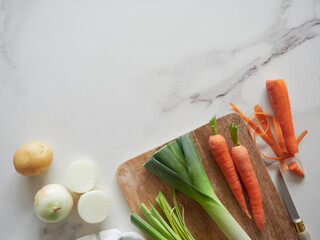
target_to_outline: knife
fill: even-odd
[[[284,179],[283,176],[282,171],[280,167],[278,167],[278,178],[280,194],[285,205],[288,213],[291,219],[295,226],[297,232],[301,240],[310,240],[311,238],[305,226],[296,209],[289,192]]]

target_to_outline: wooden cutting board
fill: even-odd
[[[239,142],[247,148],[255,171],[259,182],[263,203],[266,220],[265,229],[261,232],[255,225],[254,221],[247,218],[240,208],[229,187],[223,175],[215,161],[211,155],[208,145],[208,140],[211,133],[211,128],[209,123],[190,132],[194,140],[206,171],[214,190],[219,198],[225,206],[252,239],[267,240],[293,240],[299,238],[271,179],[245,123],[238,114],[233,113],[217,119],[218,128],[218,132],[224,136],[230,150],[232,146],[232,141],[229,132],[229,126],[231,122],[235,122],[238,127]],[[162,146],[160,146],[136,157],[120,165],[117,171],[117,178],[125,198],[131,210],[141,216],[140,206],[141,202],[147,204],[149,200],[156,207],[155,198],[161,189],[172,206],[172,190],[169,185],[148,171],[142,166],[147,160],[151,156]],[[227,239],[219,228],[204,210],[194,200],[183,194],[177,191],[177,200],[184,206],[185,218],[186,224],[196,240],[223,239]]]

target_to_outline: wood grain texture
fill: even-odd
[[[206,171],[214,190],[219,198],[225,206],[252,239],[271,240],[290,240],[299,239],[298,236],[284,207],[273,183],[248,130],[245,123],[238,114],[233,113],[217,119],[218,128],[218,132],[224,136],[231,151],[232,141],[229,132],[229,124],[234,121],[238,127],[238,133],[240,144],[244,145],[248,150],[255,171],[259,182],[262,197],[266,220],[265,228],[262,233],[255,225],[254,221],[247,218],[241,209],[233,195],[223,175],[210,152],[208,144],[208,140],[211,133],[211,128],[209,123],[190,132],[194,140]],[[172,204],[172,190],[169,185],[145,169],[143,165],[147,160],[151,156],[162,146],[160,146],[136,157],[120,165],[117,172],[117,178],[125,198],[132,212],[138,213],[141,217],[140,204],[151,201],[154,206],[157,206],[154,200],[160,190],[163,191],[169,202]],[[186,223],[190,231],[197,240],[220,239],[222,240],[227,239],[222,232],[206,212],[192,199],[177,191],[177,200],[184,206]],[[252,212],[249,204],[250,215]],[[248,204],[247,194],[245,192],[247,202]]]

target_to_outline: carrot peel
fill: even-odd
[[[294,156],[294,154],[289,154],[287,153],[284,145],[282,145],[281,150],[284,152],[280,155],[282,156],[275,157],[271,157],[267,156],[260,151],[259,147],[257,147],[258,150],[261,155],[267,159],[278,160],[280,161],[280,164],[283,170],[286,171],[288,170],[288,167],[285,161],[284,160],[288,158],[290,158]],[[279,142],[280,140],[281,139],[284,144],[284,141],[281,133],[281,129],[280,128],[280,133],[277,132],[278,131],[279,131],[279,125],[275,117],[274,117],[270,114],[269,114],[262,112],[255,112],[249,116],[249,120],[253,115],[259,115],[268,116],[273,118],[274,125],[278,130],[276,131]],[[256,127],[252,132],[254,136],[254,140],[256,144],[256,135],[261,136],[261,134],[257,134],[256,131],[257,127],[264,121],[266,121],[264,118]],[[265,132],[268,132],[269,128],[269,124],[266,124],[268,125],[263,128],[265,128]],[[247,124],[247,128],[248,127],[250,131],[250,129]],[[273,140],[274,138],[272,134]]]
[[[308,132],[307,130],[304,130],[297,138],[296,140],[298,144],[299,144],[304,137],[305,137]]]
[[[256,127],[256,132],[262,135],[259,136],[273,149],[273,150],[277,156],[281,156],[282,154],[282,152],[279,147],[277,143],[274,138],[269,138],[271,137],[266,134],[261,134],[262,132],[263,131],[259,128],[257,128],[256,124],[253,122],[244,114],[231,102],[230,104],[237,113],[247,122],[248,122],[251,127],[255,129]]]
[[[262,127],[266,132],[267,135],[275,142],[274,136],[273,135],[269,126],[269,123],[265,115],[259,114],[256,115],[256,116],[260,121],[264,121],[262,123]],[[254,111],[257,112],[263,112],[263,110],[261,106],[257,104],[257,105],[254,106]],[[267,131],[268,126],[269,128]]]

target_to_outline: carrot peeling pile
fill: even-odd
[[[226,179],[229,186],[241,208],[250,220],[252,218],[248,210],[243,191],[235,166],[232,159],[225,139],[222,135],[217,133],[217,127],[216,116],[214,116],[210,122],[213,134],[209,137],[209,144],[210,150],[213,156],[222,172]]]
[[[268,159],[279,160],[283,170],[289,170],[285,160],[286,159],[294,157],[299,150],[298,145],[307,133],[305,129],[296,139],[294,131],[289,97],[287,87],[285,81],[282,79],[275,80],[266,80],[266,87],[270,100],[275,112],[276,116],[263,112],[263,111],[260,105],[254,105],[254,113],[248,117],[243,113],[231,102],[230,104],[237,113],[247,122],[247,126],[251,133],[253,133],[254,137],[259,136],[272,148],[277,157],[271,157],[264,154],[258,149],[262,156]],[[272,120],[273,125],[276,136],[272,133],[268,119]],[[255,115],[259,120],[261,124],[257,124],[250,120]]]
[[[265,218],[262,201],[261,194],[258,181],[251,162],[249,154],[247,150],[244,146],[239,144],[237,133],[237,127],[235,123],[230,124],[230,131],[234,146],[231,151],[231,155],[237,171],[246,190],[247,191],[253,215],[253,217],[257,227],[262,231],[264,228],[265,222]]]
[[[231,102],[230,104],[237,113],[249,124],[260,136],[273,150],[276,154],[277,156],[281,156],[282,154],[282,153],[276,141],[268,136],[267,134],[263,134],[263,131],[253,122],[245,115]]]

